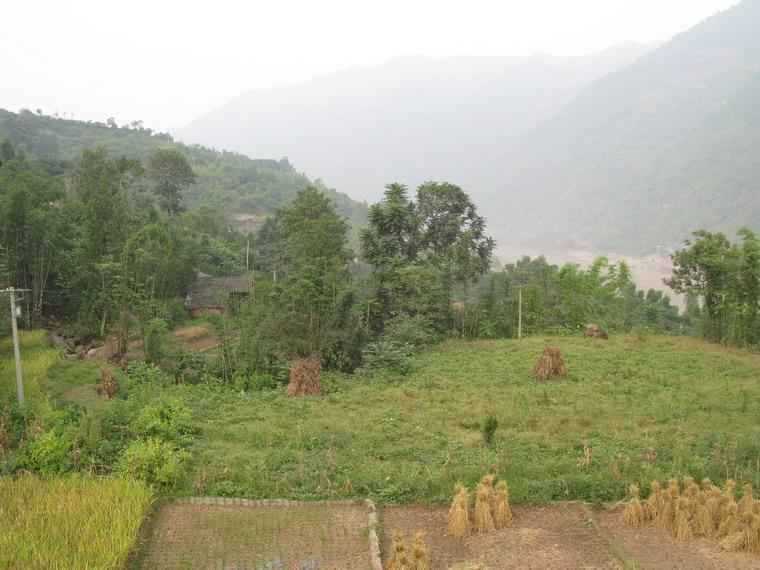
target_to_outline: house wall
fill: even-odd
[[[190,316],[194,318],[198,317],[202,314],[207,313],[220,314],[224,314],[225,311],[223,307],[206,307],[202,308],[197,308],[189,309]]]

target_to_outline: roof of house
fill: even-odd
[[[195,284],[188,293],[186,299],[186,306],[191,309],[218,307],[222,307],[226,304],[227,298],[230,294],[236,294],[249,293],[252,286],[252,279],[251,275],[217,277],[203,275],[199,275]]]

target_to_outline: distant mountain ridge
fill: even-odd
[[[655,46],[628,43],[590,56],[564,58],[542,55],[527,57],[455,57],[436,59],[419,56],[400,57],[376,67],[358,67],[314,79],[300,85],[247,92],[178,131],[179,139],[233,149],[255,156],[287,156],[307,172],[322,178],[351,196],[377,200],[387,182],[399,181],[414,185],[429,179],[457,181],[477,198],[484,165],[514,144],[519,138],[558,112],[580,89],[597,78],[641,57]]]
[[[67,120],[24,111],[17,114],[0,108],[0,139],[7,138],[17,148],[31,158],[46,161],[52,169],[60,171],[78,159],[84,149],[102,147],[112,154],[138,158],[145,164],[150,156],[159,148],[173,148],[184,154],[192,164],[197,175],[197,183],[186,189],[184,201],[187,206],[202,204],[213,205],[230,214],[241,216],[265,216],[290,203],[298,191],[314,183],[296,170],[287,160],[253,159],[238,153],[222,151],[196,145],[186,145],[175,141],[167,134],[153,132],[147,129],[118,127],[95,122]],[[323,185],[316,182],[336,206],[340,214],[347,217],[357,226],[366,221],[366,205]]]
[[[643,254],[676,246],[694,230],[704,228],[733,234],[741,225],[760,229],[760,0],[746,0],[732,9],[714,16],[619,71],[594,81],[555,117],[523,139],[515,152],[505,151],[500,162],[490,165],[494,191],[485,200],[497,213],[506,212],[510,215],[491,219],[502,228],[501,239],[531,243],[538,241],[581,247],[600,247]]]

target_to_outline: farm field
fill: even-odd
[[[303,568],[339,568],[345,570],[365,570],[370,567],[369,546],[367,535],[367,508],[362,504],[343,504],[303,503],[296,505],[250,505],[192,504],[188,501],[163,505],[153,524],[144,554],[134,567],[147,569],[222,568],[266,568],[270,569]]]
[[[196,413],[202,429],[193,451],[193,463],[180,487],[184,492],[220,496],[316,499],[370,497],[380,504],[448,504],[456,480],[471,485],[487,472],[508,479],[513,503],[545,503],[558,500],[611,501],[623,498],[629,484],[685,474],[722,481],[732,476],[739,483],[760,484],[760,368],[756,356],[711,345],[690,338],[629,335],[598,341],[570,337],[446,343],[417,356],[413,371],[406,379],[387,374],[325,375],[327,395],[320,398],[289,398],[280,391],[244,393],[177,386],[171,389],[183,395]],[[546,343],[562,347],[570,373],[567,379],[542,383],[532,378],[531,368]],[[481,434],[482,421],[491,413],[500,422],[492,444],[485,444]]]
[[[47,479],[27,476],[15,480],[8,477],[0,477],[0,568],[54,568],[64,570],[77,570],[85,568],[121,568],[136,544],[140,527],[152,500],[152,493],[148,487],[136,480],[122,479],[68,477]]]

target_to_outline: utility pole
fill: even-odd
[[[17,318],[20,312],[20,307],[17,307],[15,294],[21,292],[30,291],[27,289],[16,289],[11,287],[0,292],[10,293],[11,317],[15,365],[16,378],[19,406],[23,409],[25,402],[23,375],[18,333]]]
[[[521,339],[522,333],[522,290],[521,285],[518,288],[518,340]]]

